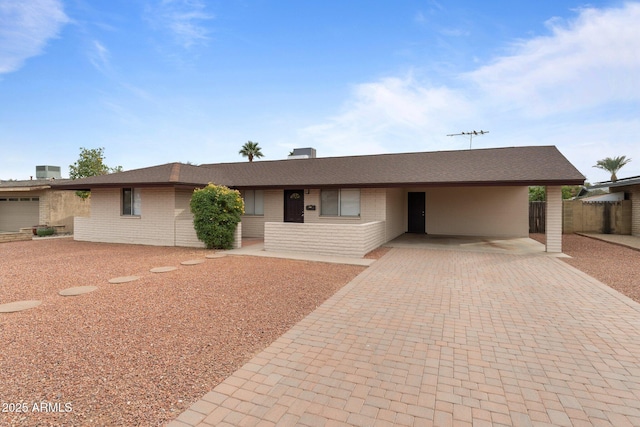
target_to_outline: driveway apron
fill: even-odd
[[[535,425],[574,426],[585,425],[640,426],[640,305],[559,260],[543,254],[512,255],[500,253],[394,248],[256,357],[179,416],[170,426],[200,425],[321,426],[344,425],[356,426],[429,425],[440,426]]]

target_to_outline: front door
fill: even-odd
[[[284,190],[284,222],[293,222],[304,223],[304,194],[303,190]]]
[[[408,192],[408,233],[418,233],[425,234],[425,192]]]

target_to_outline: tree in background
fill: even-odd
[[[546,191],[544,186],[530,186],[529,189],[529,201],[545,201],[546,199]]]
[[[87,149],[81,146],[79,158],[74,164],[69,166],[69,174],[71,179],[76,179],[107,174],[122,171],[122,166],[118,166],[114,168],[110,168],[103,162],[104,158],[104,148]],[[87,191],[77,191],[75,194],[84,199],[86,199],[91,193]]]
[[[607,171],[611,173],[611,182],[617,181],[617,177],[616,174],[620,169],[631,161],[631,158],[627,159],[626,156],[621,156],[612,158],[608,157],[604,159],[598,160],[596,164],[593,167],[599,168]]]
[[[261,158],[264,156],[257,142],[248,141],[248,142],[244,144],[239,152],[243,157],[247,157],[250,163],[255,158]]]
[[[529,186],[529,201],[546,201],[546,190],[544,186]],[[582,188],[582,186],[562,186],[561,190],[562,192],[562,200],[570,199],[577,196]]]

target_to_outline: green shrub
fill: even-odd
[[[55,229],[52,227],[40,227],[42,228],[37,228],[36,232],[37,236],[41,237],[45,236],[49,236],[54,234],[55,233]]]
[[[223,186],[218,186],[211,183],[204,188],[194,190],[190,203],[190,209],[194,216],[194,226],[198,239],[202,241],[208,249],[231,249],[234,238],[234,233],[244,211],[244,204],[239,192]]]

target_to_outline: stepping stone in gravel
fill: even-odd
[[[123,277],[119,277],[111,279],[108,282],[112,284],[117,284],[129,282],[134,281],[139,279],[139,277],[137,276],[121,276]]]
[[[177,269],[177,267],[170,266],[166,266],[164,267],[160,267],[152,268],[150,271],[150,272],[155,273],[161,273],[173,271]]]
[[[205,260],[203,259],[193,259],[195,260],[190,260],[181,262],[182,265],[195,265],[199,264],[204,263]]]
[[[39,306],[43,302],[38,300],[26,300],[24,301],[19,301],[0,305],[0,313],[7,313],[16,312],[20,311],[25,310]]]
[[[214,254],[209,254],[205,256],[205,257],[209,259],[212,259],[224,257],[227,255],[224,253],[212,253]]]
[[[96,286],[80,286],[78,287],[74,287],[65,289],[58,292],[60,296],[74,296],[89,293],[94,291],[98,289],[98,287]]]

